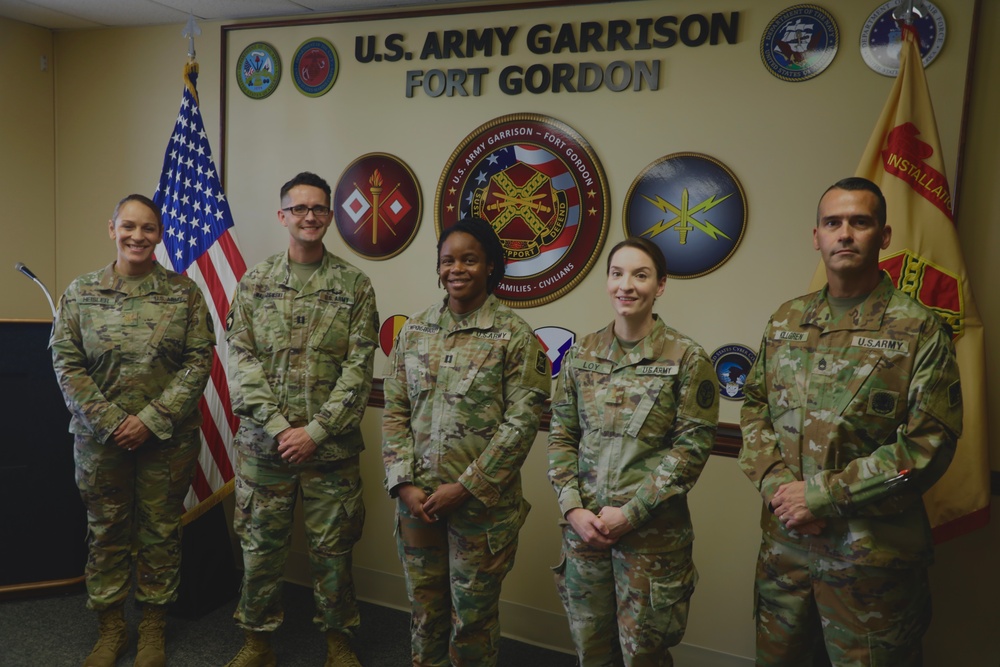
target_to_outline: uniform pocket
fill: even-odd
[[[346,355],[350,334],[350,314],[348,310],[349,306],[342,303],[324,301],[317,307],[321,310],[317,322],[309,339],[309,346],[313,348],[334,356],[339,357]]]
[[[494,522],[487,530],[487,539],[490,552],[495,555],[504,549],[517,539],[520,529],[523,525],[530,510],[530,504],[522,498],[516,511],[511,512],[507,510],[505,516]]]

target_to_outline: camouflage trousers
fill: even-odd
[[[517,525],[499,539],[463,508],[433,524],[427,524],[411,515],[402,501],[397,501],[397,548],[404,571],[408,597],[411,604],[411,641],[412,663],[414,667],[491,667],[497,664],[500,640],[499,603],[502,582],[513,566],[517,547]],[[466,504],[479,504],[475,499]]]
[[[352,549],[361,536],[365,516],[358,456],[342,460],[295,464],[252,457],[238,451],[236,458],[235,504],[234,528],[241,542],[244,566],[241,597],[233,617],[242,629],[257,631],[273,631],[283,622],[282,579],[291,542],[294,508],[300,491],[308,553],[313,579],[316,614],[314,621],[322,631],[336,630],[352,636],[361,623],[352,575]]]
[[[908,667],[922,665],[922,637],[929,626],[931,614],[930,592],[926,567],[900,569],[863,566],[819,556],[804,549],[773,540],[765,535],[762,542],[757,568],[755,591],[756,603],[757,665],[788,666],[836,665],[840,667],[867,666]]]
[[[200,446],[199,432],[195,431],[178,435],[166,442],[153,439],[131,452],[86,436],[75,435],[74,457],[76,468],[75,477],[88,517],[89,551],[85,570],[89,609],[100,611],[123,604],[129,593],[134,553],[137,601],[157,605],[166,605],[176,599],[181,555],[180,534],[184,500],[191,482]]]
[[[692,594],[698,577],[692,558],[691,545],[673,551],[641,553],[616,548],[598,549],[587,545],[568,525],[563,530],[562,562],[554,570],[556,585],[564,606],[581,667],[671,667],[673,663],[669,648],[678,644],[685,633]]]

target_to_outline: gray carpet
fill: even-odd
[[[85,595],[78,590],[68,593],[0,601],[0,667],[71,667],[80,665],[96,639],[96,616],[85,608]],[[167,654],[169,667],[222,667],[242,646],[242,633],[232,622],[234,600],[197,620],[169,618],[167,634]],[[300,586],[285,584],[285,623],[275,634],[274,645],[280,667],[321,667],[325,659],[325,640],[310,621],[314,610],[310,591]],[[354,645],[364,667],[404,667],[409,664],[409,617],[407,613],[371,604],[361,603],[362,629]],[[576,663],[574,657],[503,639],[500,655],[500,667],[573,667]],[[119,667],[131,665],[135,654],[135,630],[139,613],[129,605],[127,613],[132,631],[130,650],[118,662]]]

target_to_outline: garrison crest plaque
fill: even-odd
[[[569,126],[549,117],[532,114],[514,114],[497,118],[472,131],[453,153],[441,175],[435,202],[435,223],[438,234],[461,219],[478,216],[491,224],[507,254],[506,277],[496,289],[497,298],[512,307],[533,307],[556,300],[577,285],[594,264],[606,239],[610,217],[608,188],[604,170],[589,144]]]

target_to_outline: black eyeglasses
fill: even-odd
[[[304,217],[311,211],[315,217],[320,218],[326,217],[331,214],[331,210],[328,206],[318,205],[310,207],[303,205],[294,205],[296,206],[286,207],[281,210],[289,212],[297,217]]]

